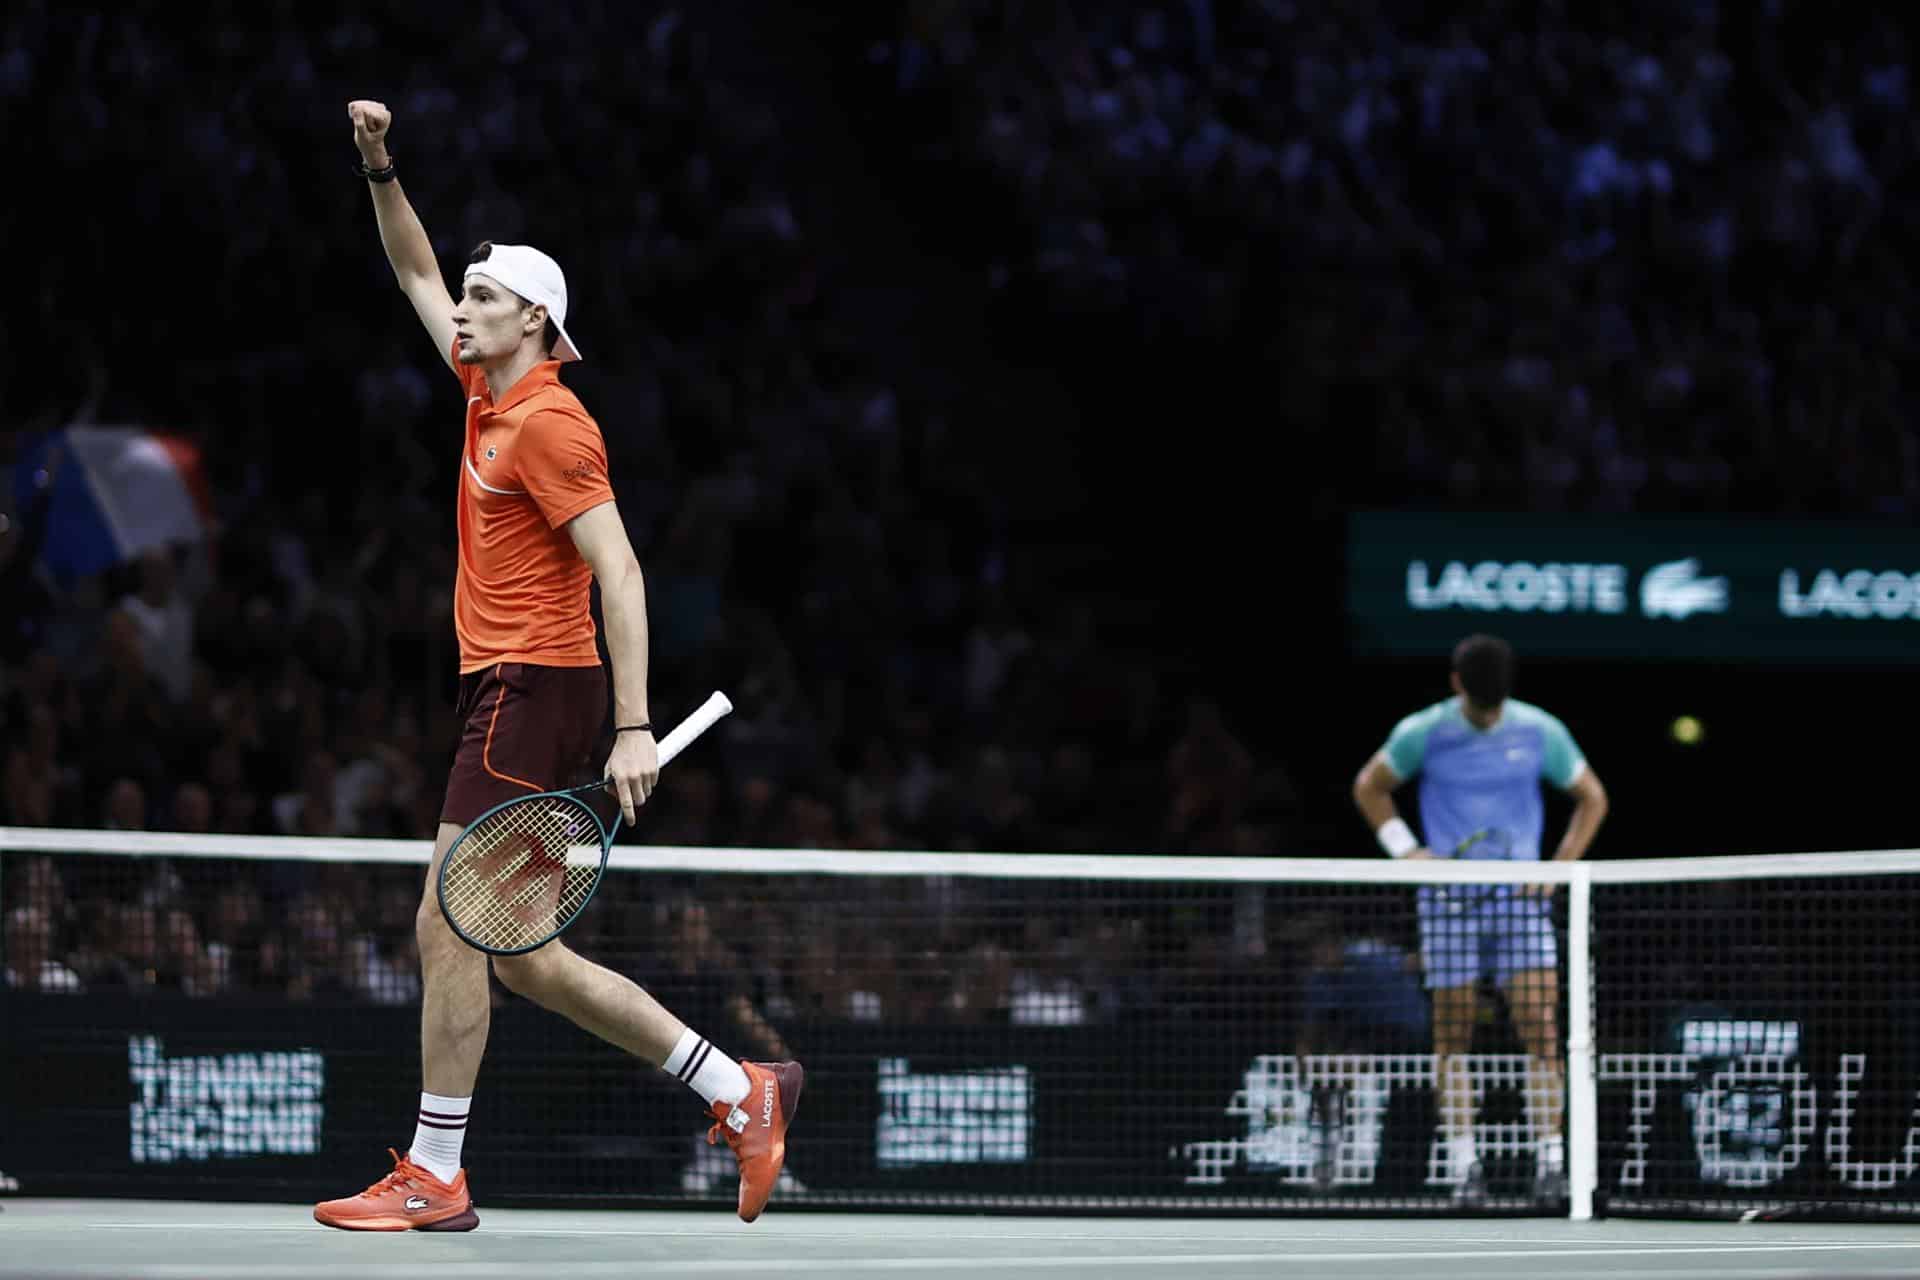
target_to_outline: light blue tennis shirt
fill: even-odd
[[[1393,730],[1383,750],[1388,765],[1402,781],[1419,776],[1420,819],[1426,846],[1441,857],[1453,856],[1470,838],[1474,843],[1456,856],[1471,859],[1539,860],[1545,807],[1539,784],[1542,778],[1564,790],[1572,786],[1587,767],[1583,756],[1563,722],[1536,706],[1511,698],[1504,703],[1499,721],[1489,730],[1479,730],[1466,719],[1457,696],[1405,717]]]

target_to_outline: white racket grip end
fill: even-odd
[[[658,762],[663,768],[687,746],[733,709],[733,705],[723,692],[715,691],[707,700],[658,742]]]

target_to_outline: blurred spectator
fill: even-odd
[[[994,707],[1005,687],[1012,665],[1032,648],[1033,640],[1018,623],[1003,592],[996,591],[989,594],[977,621],[968,633],[965,657],[965,697],[968,710],[978,716],[986,716]]]
[[[1009,1022],[1016,1025],[1078,1026],[1088,1020],[1086,996],[1076,976],[1079,965],[1071,937],[1061,932],[1057,919],[1036,912],[1027,916],[1023,926],[1022,943],[1008,989]]]
[[[133,778],[122,777],[114,780],[107,791],[103,805],[101,826],[109,830],[130,831],[144,831],[147,827],[147,800],[145,788]]]
[[[0,662],[15,664],[45,642],[44,624],[57,605],[55,593],[41,577],[36,561],[47,537],[54,481],[64,463],[65,450],[57,446],[48,451],[44,467],[28,479],[26,500],[16,507],[8,495],[0,492]]]
[[[134,623],[145,669],[176,703],[186,700],[192,676],[194,621],[193,609],[177,582],[178,575],[172,550],[158,547],[143,554],[138,561],[139,588],[121,600],[120,608]]]
[[[715,933],[707,906],[685,897],[660,904],[654,912],[656,944],[642,962],[643,984],[690,1024],[722,1028],[728,1044],[737,1044],[741,1053],[755,1059],[781,1060],[789,1056],[783,1038],[763,1014],[736,955]]]
[[[832,927],[815,927],[797,942],[791,977],[779,1002],[784,1013],[795,1017],[836,1019],[857,1017],[860,1006],[857,978],[850,969],[843,969],[840,945]]]
[[[213,799],[207,787],[198,781],[186,781],[176,787],[168,807],[168,829],[177,832],[204,834],[211,831],[214,817]]]
[[[58,867],[53,857],[46,855],[31,855],[20,862],[20,868],[14,879],[14,891],[8,901],[40,912],[51,925],[57,928],[66,922],[69,910],[68,895]]]
[[[1026,852],[1035,848],[1034,801],[1021,787],[1014,760],[1006,750],[992,746],[979,752],[970,782],[951,796],[951,807],[946,819],[952,848],[996,852]]]
[[[54,930],[46,911],[34,906],[19,906],[8,912],[6,923],[6,964],[4,979],[8,988],[46,994],[78,994],[84,989],[81,980],[70,968],[53,958]]]
[[[672,845],[706,845],[715,843],[719,811],[719,783],[711,771],[690,765],[675,774],[670,788],[648,802],[646,828],[649,842]]]
[[[220,988],[218,967],[202,943],[197,923],[190,911],[172,907],[162,915],[158,986],[192,998],[203,998],[217,994]]]
[[[300,898],[288,909],[288,929],[271,943],[274,955],[261,958],[262,981],[284,980],[283,994],[292,1001],[350,1001],[358,992],[349,970],[350,960],[337,913],[323,898],[310,894]]]
[[[1012,1002],[1014,978],[1014,959],[1006,947],[990,940],[983,940],[969,949],[954,980],[947,1002],[946,1016],[957,1023],[1003,1025],[1008,1021]]]
[[[34,827],[54,826],[56,800],[53,773],[44,763],[35,760],[27,749],[13,748],[6,752],[4,780],[5,821],[8,825]]]
[[[307,755],[301,768],[298,789],[286,792],[275,798],[272,808],[275,823],[281,832],[288,835],[323,836],[342,834],[336,786],[339,780],[335,756],[323,749],[315,749]]]
[[[119,909],[118,952],[130,989],[136,993],[147,993],[161,985],[163,956],[159,913],[153,906],[141,904],[122,904]]]
[[[1103,915],[1090,926],[1080,946],[1079,985],[1085,992],[1091,1018],[1100,1021],[1120,1021],[1153,1008],[1157,1000],[1157,966],[1147,951],[1147,925],[1139,915],[1117,918]]]
[[[102,663],[80,692],[87,733],[88,772],[105,784],[105,775],[116,773],[138,786],[138,779],[165,778],[171,770],[170,751],[175,723],[166,691],[146,670],[137,623],[124,610],[107,613],[102,632]],[[145,791],[141,791],[139,821],[144,826]]]
[[[27,701],[24,713],[25,732],[23,743],[10,744],[5,756],[5,805],[7,822],[14,825],[51,826],[59,819],[71,819],[79,801],[79,772],[63,754],[59,719],[54,709],[45,701]]]
[[[420,897],[411,886],[397,883],[384,887],[376,898],[371,929],[353,939],[352,973],[354,986],[362,997],[374,1003],[404,1005],[417,1003],[421,996],[417,945],[415,938],[415,917]]]
[[[142,984],[144,975],[135,968],[125,932],[125,906],[102,898],[86,902],[81,913],[81,939],[70,956],[71,965],[82,981],[95,991],[132,991]]]
[[[1167,770],[1171,800],[1165,826],[1167,838],[1192,853],[1223,852],[1230,831],[1245,811],[1253,772],[1252,755],[1228,730],[1217,702],[1201,697],[1188,703],[1185,732],[1168,753]]]
[[[246,989],[255,983],[264,926],[265,910],[257,891],[246,882],[230,882],[220,888],[215,896],[207,919],[206,952],[211,962],[212,979],[220,990]]]
[[[1417,955],[1377,937],[1347,937],[1330,916],[1316,915],[1301,921],[1293,931],[1300,954],[1298,1053],[1425,1053],[1431,1050],[1430,1014]]]

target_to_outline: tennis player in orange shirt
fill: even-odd
[[[461,654],[460,737],[416,924],[423,979],[421,1101],[413,1143],[389,1174],[358,1195],[319,1204],[314,1217],[329,1226],[362,1230],[470,1230],[478,1224],[460,1155],[489,1024],[488,956],[461,943],[445,922],[432,889],[441,859],[467,824],[505,799],[570,784],[591,761],[606,715],[607,682],[598,657],[589,605],[590,580],[599,580],[613,674],[614,740],[603,770],[629,824],[657,782],[659,764],[647,706],[647,630],[643,579],[610,488],[604,440],[596,423],[559,379],[560,366],[581,356],[566,330],[567,290],[554,259],[529,246],[481,244],[465,269],[461,295],[449,296],[429,240],[397,181],[386,141],[392,115],[379,102],[355,101],[348,108],[386,252],[401,287],[462,387],[467,409],[457,498],[458,560],[454,616]],[[505,986],[680,1078],[701,1096],[740,1166],[738,1216],[752,1222],[763,1209],[784,1163],[786,1131],[804,1083],[800,1064],[738,1062],[679,1021],[639,986],[554,942],[524,955],[491,960]]]

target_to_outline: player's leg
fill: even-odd
[[[748,1221],[759,1215],[778,1178],[785,1155],[785,1134],[798,1102],[804,1077],[798,1063],[742,1063],[687,1027],[636,984],[554,942],[522,956],[494,958],[494,971],[508,988],[672,1074],[699,1094],[716,1120],[712,1138],[724,1133],[742,1169],[738,1212]],[[601,667],[560,668],[507,663],[495,673],[502,689],[488,724],[482,765],[490,779],[526,779],[553,788],[600,769],[605,743],[600,737],[607,705],[607,680]]]
[[[441,863],[464,827],[487,809],[527,787],[490,767],[489,751],[495,726],[509,704],[501,666],[462,675],[455,710],[461,726],[415,924],[422,971],[422,1091],[413,1142],[404,1156],[396,1153],[394,1170],[362,1194],[317,1205],[314,1216],[327,1225],[359,1230],[468,1229],[477,1224],[460,1161],[472,1096],[491,1018],[486,957],[458,940],[440,913],[436,888]]]
[[[1449,1178],[1457,1187],[1467,1182],[1479,1160],[1474,1135],[1474,1111],[1471,1081],[1463,1057],[1469,1051],[1479,1010],[1476,986],[1470,983],[1432,989],[1435,1077],[1439,1092],[1441,1128],[1446,1140]]]
[[[800,1098],[805,1074],[798,1063],[738,1062],[693,1031],[632,980],[587,960],[557,941],[524,955],[494,958],[494,971],[509,989],[574,1022],[582,1028],[676,1076],[704,1098],[716,1122],[708,1140],[726,1137],[741,1169],[737,1212],[746,1222],[758,1217],[778,1180],[785,1157],[785,1135]]]
[[[435,845],[415,923],[422,978],[421,1048],[423,1089],[434,1095],[466,1099],[472,1096],[490,1025],[490,1000],[486,956],[462,942],[443,918],[435,888],[441,863],[464,827],[443,821],[439,826]]]
[[[473,1089],[491,1020],[486,957],[461,943],[442,917],[434,889],[440,864],[464,827],[454,823],[440,823],[420,905],[416,914],[416,936],[422,971],[421,1051],[423,1089],[413,1142],[404,1156],[397,1155],[394,1170],[361,1194],[316,1205],[315,1218],[326,1225],[355,1230],[469,1230],[478,1224],[460,1160]]]
[[[1506,997],[1515,1033],[1529,1057],[1526,1114],[1536,1147],[1536,1193],[1549,1199],[1565,1195],[1565,1071],[1558,1015],[1559,993],[1557,944],[1546,899],[1518,897],[1504,923],[1496,961],[1496,976]]]
[[[1476,985],[1479,976],[1478,931],[1470,916],[1451,910],[1440,896],[1423,890],[1420,905],[1420,940],[1425,984],[1431,997],[1435,1079],[1441,1130],[1446,1143],[1448,1176],[1458,1194],[1477,1194],[1478,1156],[1474,1133],[1474,1111],[1471,1082],[1463,1059],[1470,1047],[1479,1009]]]
[[[1514,972],[1503,985],[1517,1036],[1529,1057],[1528,1109],[1532,1131],[1539,1137],[1560,1136],[1564,1131],[1564,1066],[1558,1024],[1558,973],[1554,968],[1536,968]]]
[[[508,989],[566,1018],[613,1045],[664,1068],[687,1027],[635,982],[571,951],[562,942],[554,941],[530,953],[494,959],[494,971]],[[725,1101],[737,1102],[746,1096],[747,1085],[743,1074]]]

